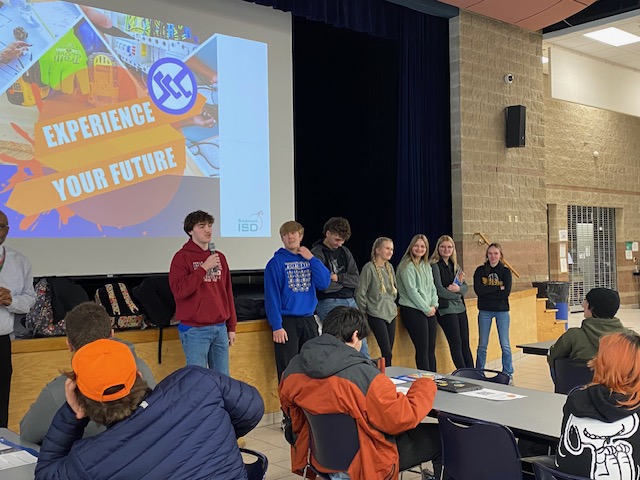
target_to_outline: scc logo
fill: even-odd
[[[188,111],[192,108],[196,100],[197,94],[197,85],[195,76],[185,63],[175,58],[164,58],[154,63],[149,72],[147,81],[147,85],[151,99],[158,108],[168,114],[179,115]]]

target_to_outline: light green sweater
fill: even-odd
[[[397,307],[395,301],[397,295],[394,291],[393,285],[395,285],[395,274],[392,266],[390,266],[391,278],[386,270],[383,266],[380,270],[380,276],[376,271],[377,267],[372,262],[368,262],[363,268],[361,272],[357,289],[355,291],[355,298],[359,308],[365,314],[382,319],[389,323],[397,316]],[[385,293],[382,292],[382,285],[380,281],[381,276],[384,283]]]
[[[422,262],[417,266],[411,261],[400,266],[397,273],[399,300],[399,305],[410,307],[419,310],[425,314],[433,307],[438,308],[438,298],[436,288],[434,284],[432,269],[428,263]]]

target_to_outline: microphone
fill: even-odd
[[[216,252],[216,247],[214,242],[213,241],[208,244],[208,247],[211,255],[215,254]],[[218,266],[213,268],[213,272],[218,272],[220,269],[220,267]]]

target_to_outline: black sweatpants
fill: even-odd
[[[400,306],[400,311],[403,323],[407,330],[416,350],[416,366],[418,369],[436,372],[436,363],[435,350],[437,323],[435,315],[431,317],[427,317],[424,313],[419,310],[410,307]]]
[[[313,315],[308,317],[284,316],[282,325],[287,333],[288,339],[286,343],[282,344],[274,342],[275,359],[278,377],[278,382],[283,372],[286,368],[293,357],[299,353],[300,349],[305,342],[318,336],[318,326]]]
[[[436,478],[440,478],[440,474],[442,467],[441,443],[438,425],[435,423],[421,423],[415,428],[396,436],[396,443],[399,454],[399,459],[400,471],[402,471],[428,461],[433,461]]]
[[[0,427],[6,428],[8,425],[8,417],[10,390],[12,371],[11,348],[10,335],[1,335],[0,338]]]
[[[437,312],[437,321],[441,327],[447,339],[449,345],[451,356],[456,368],[474,368],[474,363],[469,344],[469,331],[467,311],[457,314],[453,314],[439,315]]]
[[[369,325],[373,333],[380,348],[382,356],[385,358],[385,364],[387,367],[392,365],[392,351],[395,339],[396,323],[395,317],[390,323],[382,319],[368,315],[368,319]]]

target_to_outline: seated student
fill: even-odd
[[[256,426],[265,411],[263,401],[255,388],[215,371],[197,366],[188,366],[178,370],[161,381],[152,392],[138,372],[133,355],[126,345],[104,339],[87,344],[75,353],[65,386],[66,403],[59,409],[43,442],[35,472],[37,479],[90,479],[94,480],[165,479],[218,479],[223,480],[246,479],[247,475],[237,443],[237,438],[246,434]],[[107,430],[93,437],[81,439],[89,419],[106,426]]]
[[[110,339],[125,344],[133,354],[138,370],[151,389],[155,388],[156,382],[150,369],[144,361],[135,355],[134,347],[132,343],[114,337],[110,319],[103,306],[94,302],[84,302],[68,312],[65,318],[67,336],[66,340],[69,351],[74,352],[85,345],[99,339]],[[35,401],[20,422],[20,435],[23,440],[40,445],[57,411],[65,403],[65,387],[66,375],[60,375],[44,387]],[[96,435],[105,428],[91,421],[83,432],[85,437]]]
[[[291,450],[292,471],[300,474],[306,464],[310,432],[303,409],[317,414],[342,413],[355,418],[359,434],[360,448],[349,468],[347,478],[343,473],[333,474],[332,478],[371,479],[384,479],[397,478],[400,470],[432,460],[439,478],[441,453],[439,432],[436,424],[419,423],[432,408],[436,392],[435,382],[428,378],[422,378],[413,382],[407,394],[397,393],[394,383],[376,368],[373,362],[359,354],[363,339],[370,333],[365,314],[354,308],[341,306],[333,309],[325,319],[322,335],[305,343],[299,355],[293,358],[283,374],[278,391],[283,411],[291,418],[291,426],[295,440]]]
[[[556,457],[556,465],[560,471],[574,475],[594,479],[637,479],[640,465],[640,337],[631,331],[603,336],[597,354],[589,363],[594,372],[593,383],[571,393],[566,400],[560,440]]]
[[[549,350],[547,360],[554,377],[553,366],[555,358],[568,358],[586,362],[594,357],[598,349],[600,338],[608,334],[628,331],[615,316],[620,306],[620,300],[618,292],[605,288],[594,288],[588,292],[582,303],[585,318],[579,328],[570,328],[563,334]]]

